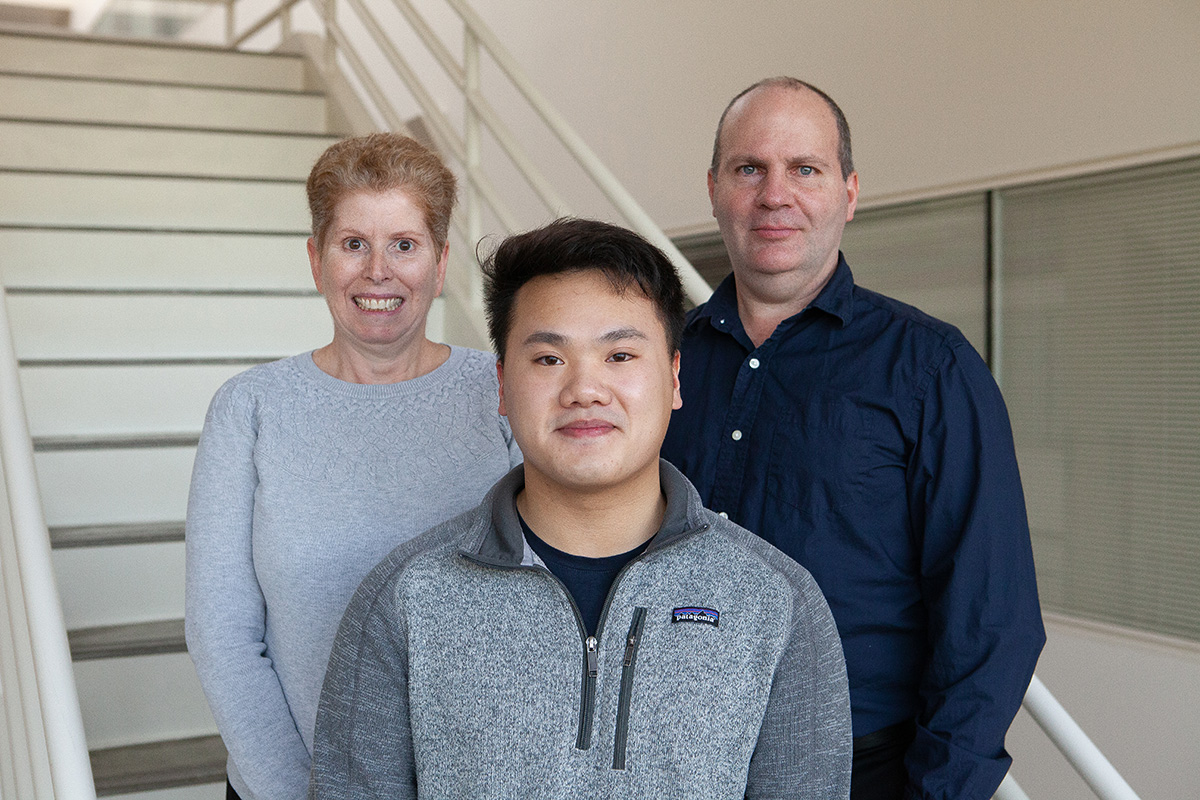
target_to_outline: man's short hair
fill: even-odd
[[[623,293],[635,285],[654,305],[665,332],[668,352],[673,354],[679,347],[685,317],[683,288],[675,268],[663,252],[632,231],[600,221],[572,218],[561,218],[541,228],[508,237],[483,262],[485,306],[490,337],[499,359],[503,364],[516,296],[520,288],[536,277],[597,269],[605,275],[617,293]]]
[[[711,168],[715,175],[719,165],[721,136],[726,117],[734,104],[755,89],[775,87],[796,90],[809,90],[824,100],[834,116],[838,135],[838,149],[839,161],[843,179],[847,179],[854,170],[850,131],[847,119],[837,103],[826,93],[810,83],[789,76],[777,76],[758,81],[737,94],[728,104],[720,116],[714,141]]]

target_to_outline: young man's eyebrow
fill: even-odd
[[[563,334],[548,330],[533,331],[523,342],[524,345],[544,344],[559,347],[564,346],[569,340]],[[605,343],[613,343],[630,339],[646,340],[650,338],[644,333],[635,327],[624,327],[609,331],[598,337],[598,341]]]
[[[637,328],[631,327],[615,329],[604,334],[600,337],[599,341],[606,343],[613,343],[628,339],[633,339],[648,340],[648,336]]]

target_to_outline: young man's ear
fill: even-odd
[[[680,362],[681,353],[677,349],[672,360],[673,382],[673,396],[672,409],[676,410],[682,407],[682,401],[679,376]]]
[[[499,413],[503,416],[507,416],[504,399],[503,363],[498,358],[496,365],[499,387]],[[676,385],[678,393],[678,378],[676,374]]]

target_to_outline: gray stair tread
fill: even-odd
[[[186,652],[183,619],[174,619],[141,623],[85,628],[68,631],[68,639],[73,660],[78,661],[108,658]]]
[[[139,544],[184,541],[184,524],[181,520],[171,522],[158,522],[73,526],[56,526],[49,529],[52,548],[58,549],[131,544]]]
[[[160,366],[235,366],[239,365],[252,366],[279,360],[285,356],[271,356],[192,357],[162,357],[110,358],[102,357],[80,358],[23,358],[18,360],[19,367],[26,368],[79,367],[95,367],[110,366],[114,367],[141,366],[151,367]]]
[[[98,796],[107,796],[189,785],[224,782],[226,772],[226,750],[220,737],[215,735],[94,750],[89,753]]]
[[[35,452],[74,451],[82,450],[181,447],[195,446],[199,440],[199,433],[180,433],[126,434],[94,435],[34,436],[33,443]]]

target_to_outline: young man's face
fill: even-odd
[[[515,299],[504,364],[500,367],[500,412],[507,416],[524,455],[527,486],[535,481],[559,490],[590,493],[622,488],[641,481],[658,485],[658,456],[672,410],[681,406],[678,376],[678,354],[668,352],[666,333],[652,302],[634,285],[619,295],[601,271],[589,270],[535,278],[521,288]]]

